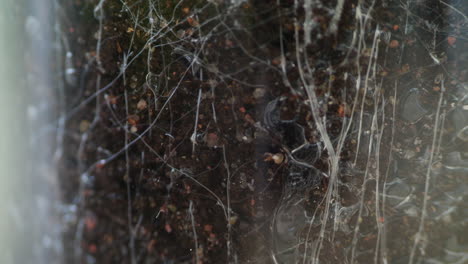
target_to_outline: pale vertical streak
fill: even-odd
[[[197,102],[197,107],[196,114],[195,118],[194,131],[191,137],[192,147],[192,156],[195,155],[195,151],[196,139],[198,122],[199,114],[199,110],[201,99],[202,92],[201,87],[199,90]]]
[[[230,262],[231,258],[231,232],[232,228],[231,221],[231,212],[230,193],[231,175],[230,173],[229,164],[227,163],[226,152],[225,146],[223,146],[223,153],[224,165],[227,173],[226,184],[226,196],[227,202],[226,200],[227,206],[227,219],[228,237],[226,242],[227,248],[227,257],[228,263]]]
[[[371,69],[372,62],[374,58],[375,51],[377,46],[378,46],[378,37],[380,34],[379,26],[377,25],[375,30],[373,44],[371,50],[371,54],[369,58],[369,65],[366,73],[364,87],[364,92],[362,98],[361,107],[361,111],[359,123],[359,133],[357,143],[356,155],[355,156],[354,165],[356,165],[360,146],[360,142],[362,126],[362,122],[364,110],[363,110],[368,89],[368,82]],[[376,63],[375,61],[374,59],[374,63]]]
[[[362,221],[362,214],[364,206],[364,201],[366,189],[366,185],[369,173],[369,166],[372,149],[373,145],[373,141],[372,139],[375,133],[376,122],[377,112],[375,112],[373,116],[373,119],[371,125],[371,130],[368,149],[367,157],[366,168],[362,185],[361,192],[361,196],[359,201],[360,205],[359,209],[358,218],[356,221],[356,226],[354,230],[353,240],[352,241],[351,258],[350,263],[353,264],[354,262],[356,246],[358,241],[358,235],[360,228],[360,224]]]
[[[393,100],[390,102],[393,104],[392,115],[392,125],[391,134],[390,147],[391,149],[389,155],[388,162],[388,166],[385,175],[382,194],[383,198],[382,199],[382,217],[386,220],[386,213],[385,209],[386,199],[386,183],[390,169],[393,153],[393,146],[395,133],[396,107],[397,89],[398,85],[396,80],[394,86],[394,91]],[[386,222],[384,222],[383,229],[382,237],[380,241],[380,249],[383,263],[386,264],[388,263],[387,254],[387,235]]]
[[[82,171],[82,166],[83,167],[81,159],[84,154],[86,143],[88,139],[89,134],[94,128],[97,124],[100,118],[100,99],[98,95],[100,90],[101,84],[101,74],[103,71],[101,66],[100,53],[102,36],[103,22],[103,4],[105,0],[100,0],[99,4],[95,7],[94,11],[95,13],[99,12],[100,14],[97,19],[98,19],[99,23],[98,35],[96,47],[96,60],[97,66],[100,71],[98,71],[95,85],[96,91],[96,96],[88,98],[89,102],[94,99],[96,103],[95,110],[95,114],[93,120],[89,126],[89,127],[81,136],[80,142],[77,155],[79,158],[79,163],[80,177],[78,193],[78,201],[81,214],[86,204],[85,196],[84,198],[85,181],[88,180],[89,174],[88,176],[89,170]],[[80,219],[77,225],[75,233],[74,242],[74,260],[80,259],[82,252],[81,245],[80,245],[82,238],[84,226],[84,221]]]
[[[193,213],[193,202],[194,201],[190,200],[189,205],[189,212],[191,220],[192,227],[192,231],[194,236],[195,250],[194,249],[195,257],[195,264],[201,264],[199,257],[198,250],[199,246],[198,245],[198,238],[195,225],[195,221]]]
[[[345,1],[346,0],[338,0],[334,11],[334,15],[330,23],[329,32],[332,34],[336,34],[338,29],[338,25],[342,14]]]
[[[368,89],[368,82],[372,67],[375,75],[375,66],[377,57],[378,49],[378,41],[380,34],[380,30],[377,24],[374,35],[373,43],[371,49],[368,68],[366,73],[364,89],[364,93],[362,97],[361,108],[360,120],[359,127],[359,133],[361,133],[362,129],[362,122],[364,110],[364,105]],[[354,232],[352,244],[351,257],[350,263],[352,264],[354,260],[355,255],[355,251],[357,243],[357,237],[360,227],[360,222],[361,222],[364,203],[364,199],[366,188],[366,181],[368,177],[369,171],[369,167],[367,164],[361,190],[360,206],[359,211],[358,218]],[[378,110],[377,106],[378,104],[378,100],[373,102],[377,105],[375,105],[374,114],[371,127],[371,132],[370,136],[369,143],[367,162],[369,164],[373,143],[373,137],[376,131],[376,127]],[[359,134],[358,137],[358,142],[354,164],[358,163],[357,162],[357,158],[359,149],[360,140],[359,139],[361,135]],[[373,91],[376,93],[378,91]],[[374,67],[370,66],[374,65]]]
[[[431,149],[429,160],[427,166],[424,191],[423,204],[421,211],[420,224],[417,232],[415,236],[414,243],[410,255],[409,264],[413,264],[417,246],[421,239],[421,237],[424,231],[424,227],[427,210],[427,204],[429,196],[428,193],[430,188],[431,172],[432,165],[438,136],[438,131],[440,119],[440,112],[444,94],[445,91],[444,80],[442,80],[441,91],[435,118],[434,130]]]
[[[125,148],[126,172],[124,178],[126,182],[127,196],[127,214],[129,234],[130,235],[129,246],[131,261],[132,264],[136,264],[135,249],[135,238],[134,229],[132,225],[132,205],[130,185],[130,163],[128,149],[129,149],[128,142],[129,138],[128,127],[129,125],[128,120],[125,123],[125,136],[124,140]],[[125,106],[126,116],[128,117],[129,114],[128,109],[128,100],[127,91],[125,88],[124,94]]]
[[[376,175],[375,198],[375,202],[376,222],[378,230],[376,245],[374,259],[374,263],[377,264],[378,262],[378,254],[380,245],[380,241],[383,231],[383,222],[380,220],[384,220],[386,218],[382,218],[382,215],[380,207],[380,153],[380,149],[382,142],[383,133],[385,128],[385,100],[382,96],[382,114],[381,127],[376,144],[375,155],[376,163],[376,167],[375,171]]]

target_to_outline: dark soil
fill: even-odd
[[[467,81],[467,24],[457,12],[438,1],[427,1],[423,4],[409,3],[405,9],[399,1],[346,1],[335,33],[330,33],[337,1],[321,1],[308,10],[301,1],[247,1],[237,5],[214,1],[104,1],[100,10],[98,1],[76,1],[63,2],[62,32],[70,44],[76,81],[67,81],[66,143],[60,170],[65,203],[78,205],[78,218],[64,238],[68,249],[67,263],[271,263],[276,261],[293,264],[290,255],[279,252],[297,244],[295,254],[309,254],[322,229],[326,230],[318,258],[324,263],[344,263],[351,258],[358,263],[369,263],[376,256],[394,263],[409,259],[415,233],[419,228],[428,155],[434,151],[433,136],[441,131],[438,152],[433,161],[440,161],[444,153],[463,150],[467,143],[452,136],[458,129],[448,117],[444,124],[434,127],[438,115],[451,113],[458,102],[457,89]],[[382,203],[382,192],[396,177],[412,187],[417,217],[408,216],[408,210]],[[326,117],[325,130],[335,152],[342,143],[336,179],[331,176],[333,155],[316,125]],[[434,196],[454,190],[460,178],[431,180]],[[410,118],[403,116],[407,95],[412,88],[417,88],[421,114],[412,109]],[[300,205],[298,212],[285,213],[293,218],[284,224],[298,230],[281,234],[278,220],[286,208],[293,208]],[[426,234],[427,238],[443,234],[438,221],[426,220],[424,228],[435,230]],[[311,105],[310,90],[317,96],[319,120],[315,120]],[[428,257],[437,257],[442,252],[426,241]],[[334,210],[327,209],[326,190],[336,190],[330,205]],[[357,5],[367,16],[356,18]],[[299,223],[305,213],[311,224]],[[322,217],[327,210],[332,212],[327,221]],[[389,234],[381,238],[383,226]],[[351,210],[347,217],[340,208]],[[441,92],[444,104],[438,108]],[[310,33],[312,40],[303,44]]]

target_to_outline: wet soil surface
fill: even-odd
[[[63,53],[62,81],[65,86],[64,151],[61,161],[60,176],[65,204],[64,219],[69,231],[64,235],[68,263],[317,263],[463,263],[467,260],[466,209],[468,118],[467,49],[468,7],[461,2],[447,3],[440,1],[232,1],[62,1],[58,15],[62,22],[59,34]]]

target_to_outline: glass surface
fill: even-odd
[[[40,179],[33,189],[43,194],[43,209],[35,205],[31,212],[49,212],[41,219],[53,219],[39,233],[50,238],[40,242],[37,251],[61,263],[449,263],[468,263],[468,210],[467,206],[468,168],[468,2],[460,0],[408,0],[398,1],[356,0],[278,0],[274,1],[170,0],[59,0],[33,8],[26,8],[18,30],[25,33],[24,52],[20,52],[27,75],[28,114],[44,117],[41,122],[26,120],[31,140],[29,153],[45,166],[49,180]]]

